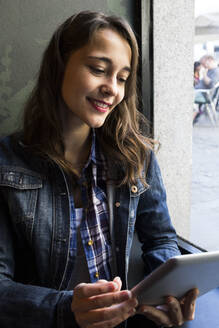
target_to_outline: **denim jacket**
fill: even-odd
[[[78,327],[70,308],[73,292],[66,290],[68,284],[66,270],[69,263],[70,215],[68,183],[66,176],[58,166],[50,161],[32,155],[28,148],[17,138],[7,137],[0,141],[0,328],[56,328],[70,328]],[[166,196],[159,168],[153,152],[151,152],[149,165],[146,178],[149,187],[145,187],[140,178],[134,186],[115,187],[115,182],[121,173],[112,163],[109,167],[108,192],[108,201],[110,212],[110,221],[112,236],[112,242],[114,246],[117,271],[123,282],[123,288],[127,289],[127,277],[130,252],[135,228],[142,246],[142,257],[148,272],[154,269],[168,258],[178,254],[175,231],[171,223],[166,203]]]

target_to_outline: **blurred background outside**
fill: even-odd
[[[209,115],[204,106],[202,111],[193,125],[192,173],[192,188],[191,211],[191,220],[190,241],[195,244],[207,250],[219,250],[218,242],[219,228],[219,110],[218,103],[215,101],[216,119],[212,122]],[[200,61],[203,55],[209,55],[213,56],[218,66],[219,63],[219,0],[210,0],[206,1],[200,0],[195,0],[195,27],[194,50],[194,62]]]

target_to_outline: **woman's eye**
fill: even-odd
[[[105,73],[104,69],[93,67],[91,66],[90,68],[93,72],[97,74],[101,74]]]
[[[120,77],[119,80],[121,83],[126,83],[127,79],[127,78]]]

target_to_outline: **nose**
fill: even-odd
[[[101,93],[104,95],[112,96],[116,96],[118,93],[118,84],[117,79],[112,77],[113,78],[109,78],[103,82],[105,83],[101,85]]]

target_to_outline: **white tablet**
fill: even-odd
[[[219,287],[219,251],[214,252],[209,252],[177,256],[170,259],[159,267],[148,276],[131,289],[134,295],[138,298],[139,304],[160,305],[164,303],[165,296],[171,295],[177,298],[181,297],[188,291],[196,287],[199,289],[200,296],[212,289]]]

